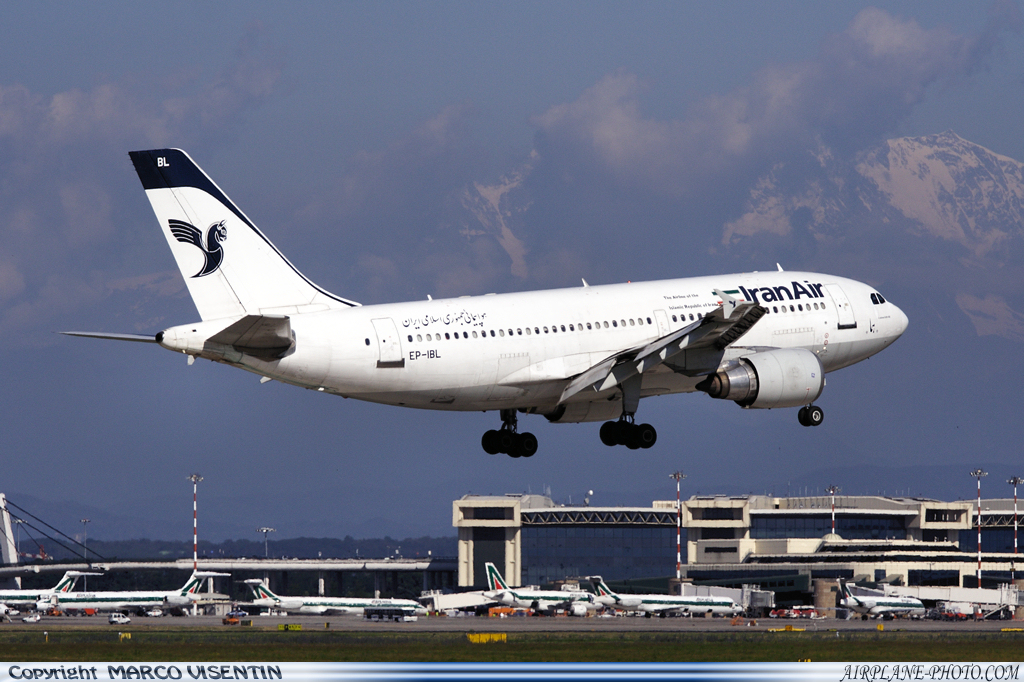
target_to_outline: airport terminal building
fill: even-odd
[[[693,582],[723,585],[759,584],[773,590],[809,591],[813,578],[863,580],[901,585],[977,586],[978,558],[975,504],[970,501],[945,502],[923,498],[871,496],[836,496],[834,515],[831,496],[793,497],[715,495],[692,497],[682,502],[682,578]],[[502,496],[465,496],[453,503],[453,525],[458,529],[458,585],[483,587],[485,562],[494,562],[512,585],[544,584],[586,575],[601,575],[612,582],[675,578],[677,513],[675,500],[653,502],[650,507],[600,507],[560,505],[546,496],[513,494]],[[1013,500],[982,500],[982,587],[1009,582],[1015,569]]]

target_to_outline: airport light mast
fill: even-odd
[[[1018,522],[1017,499],[1017,486],[1024,482],[1023,478],[1016,476],[1012,476],[1007,482],[1014,487],[1014,559],[1011,563],[1011,583],[1015,581],[1015,562],[1017,557],[1018,545]]]
[[[193,570],[197,571],[197,484],[203,480],[203,476],[198,473],[193,473],[186,478],[193,483],[193,534],[194,538],[193,553]]]
[[[971,471],[969,474],[977,479],[977,573],[976,577],[977,581],[977,587],[981,589],[981,506],[980,483],[981,479],[988,474],[980,468]]]
[[[836,532],[835,515],[835,495],[840,492],[841,488],[835,485],[831,485],[826,490],[830,493],[831,499],[831,532],[834,536]]]
[[[276,528],[264,527],[260,527],[256,529],[256,532],[264,534],[265,546],[265,558],[269,558],[268,549],[268,544],[267,537],[268,533],[272,532],[276,532]]]
[[[680,471],[675,471],[669,476],[676,481],[677,495],[677,557],[676,568],[677,580],[681,580],[681,509],[680,482],[687,475]]]
[[[84,518],[80,520],[83,525],[83,558],[88,565],[87,548],[87,524],[92,520],[88,518]],[[83,590],[87,592],[87,583],[88,575],[83,576]]]

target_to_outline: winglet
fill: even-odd
[[[741,302],[745,302],[745,299],[738,299],[731,295],[726,293],[719,289],[714,289],[713,293],[721,299],[723,308],[723,312],[725,319],[730,319],[735,312],[738,306]]]

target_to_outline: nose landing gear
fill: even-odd
[[[816,426],[821,424],[824,418],[824,414],[822,409],[815,405],[808,405],[800,409],[798,413],[798,420],[801,425],[806,426]]]
[[[538,440],[532,433],[517,433],[518,421],[516,411],[511,409],[501,410],[502,426],[499,430],[489,430],[483,435],[481,443],[484,451],[491,455],[502,453],[514,458],[525,457],[531,457],[538,451]]]

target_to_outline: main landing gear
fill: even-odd
[[[624,415],[617,421],[609,421],[602,424],[600,431],[601,441],[608,446],[624,445],[633,450],[642,448],[647,449],[654,445],[657,439],[656,429],[651,424],[635,424],[632,415]]]
[[[815,405],[809,405],[801,408],[798,413],[798,420],[801,425],[806,426],[816,426],[821,424],[824,418],[824,414],[822,409]]]
[[[514,409],[504,409],[500,412],[503,424],[500,430],[489,430],[482,436],[482,446],[485,452],[491,455],[502,453],[514,458],[525,457],[531,457],[537,452],[538,446],[537,438],[531,433],[517,433],[517,415]]]
[[[656,429],[649,424],[636,424],[634,417],[639,405],[642,378],[641,374],[635,374],[622,382],[619,387],[622,392],[622,400],[623,412],[618,421],[609,421],[602,424],[600,431],[600,439],[606,446],[624,445],[633,450],[642,448],[646,449],[652,447],[657,439]]]

